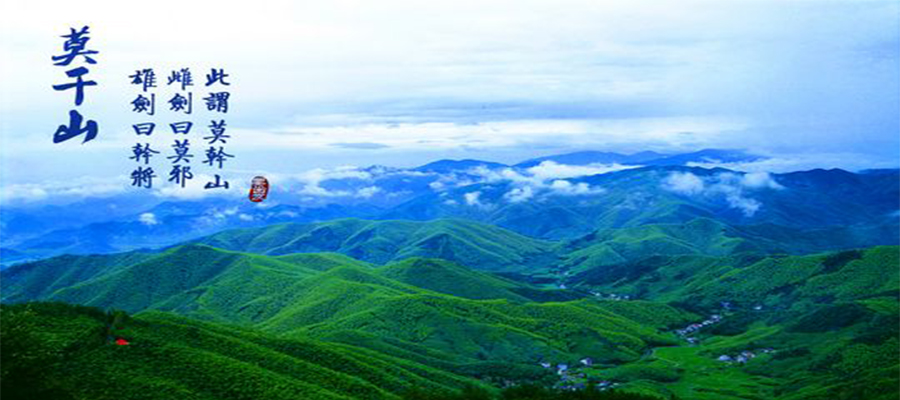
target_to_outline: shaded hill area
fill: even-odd
[[[279,255],[304,252],[338,252],[363,261],[381,264],[413,257],[440,258],[490,271],[523,271],[556,260],[552,251],[553,243],[523,236],[507,230],[476,222],[461,220],[442,220],[425,222],[407,221],[370,221],[355,219],[343,219],[334,221],[310,224],[282,224],[258,228],[227,231],[200,239],[196,242],[222,248],[271,255]]]

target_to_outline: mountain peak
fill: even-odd
[[[489,169],[505,168],[508,165],[494,162],[471,159],[454,160],[450,159],[444,159],[433,162],[414,168],[416,171],[444,173],[456,170],[466,170],[478,167],[485,167]]]
[[[529,168],[548,161],[554,162],[559,164],[576,165],[603,164],[610,164],[614,163],[623,164],[637,164],[654,158],[664,157],[664,155],[650,151],[646,151],[628,155],[612,152],[587,150],[569,153],[540,157],[527,160],[516,164],[515,167],[522,168]]]

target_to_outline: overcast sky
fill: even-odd
[[[231,74],[231,109],[226,117],[232,139],[226,148],[237,157],[228,170],[236,175],[263,172],[289,173],[314,167],[379,164],[410,166],[441,158],[474,158],[512,162],[539,155],[589,149],[617,151],[687,151],[710,147],[742,148],[787,159],[854,168],[897,165],[900,158],[900,7],[896,1],[446,1],[273,1],[178,1],[135,2],[4,1],[0,10],[0,147],[3,184],[94,178],[122,179],[135,167],[128,157],[136,139],[129,125],[145,120],[130,111],[136,91],[127,78],[135,69],[153,67],[161,78],[175,68],[190,67],[199,81],[210,67],[221,67]],[[54,66],[49,57],[61,53],[62,35],[86,24],[92,29],[89,48],[99,51],[89,76],[100,85],[87,89],[85,104],[78,109],[101,125],[99,138],[82,146],[80,138],[54,145],[51,137],[72,107],[71,93],[52,91],[51,85],[66,82],[65,68]],[[161,109],[153,120],[162,125],[180,118]],[[193,117],[199,128],[209,123],[204,110]]]

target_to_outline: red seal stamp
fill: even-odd
[[[269,189],[269,185],[268,181],[265,177],[261,176],[257,176],[252,179],[249,195],[249,200],[253,202],[262,202],[267,196]]]

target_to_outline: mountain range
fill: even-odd
[[[465,219],[496,225],[536,239],[568,240],[602,229],[629,227],[662,223],[682,223],[698,218],[710,218],[735,226],[770,225],[797,230],[847,229],[863,231],[900,222],[897,201],[899,170],[877,170],[854,173],[841,170],[814,170],[781,174],[749,173],[678,165],[715,161],[747,162],[761,157],[739,151],[705,150],[695,153],[667,155],[645,152],[627,156],[615,153],[583,152],[534,159],[512,166],[475,160],[444,160],[409,169],[378,167],[324,172],[312,182],[286,182],[281,196],[261,205],[220,196],[199,200],[153,202],[130,193],[102,199],[89,199],[67,206],[6,206],[0,215],[4,233],[0,243],[1,266],[62,254],[93,254],[165,247],[233,228],[261,227],[281,223],[312,223],[350,217],[372,220],[406,220],[425,221],[443,218]],[[894,244],[880,240],[870,244]]]
[[[3,305],[4,312],[33,312],[30,301],[49,300],[136,312],[136,330],[120,332],[136,345],[168,348],[167,340],[190,340],[184,349],[199,347],[197,332],[222,332],[215,335],[248,335],[289,345],[298,340],[340,350],[362,348],[375,359],[395,358],[395,365],[410,365],[417,373],[443,374],[455,389],[474,376],[485,382],[516,381],[554,381],[540,362],[572,365],[587,357],[604,367],[580,373],[624,385],[630,392],[687,398],[706,393],[725,399],[746,397],[743,393],[765,393],[778,398],[852,398],[861,390],[881,390],[897,382],[883,379],[898,367],[883,357],[897,349],[898,246],[800,256],[766,255],[739,251],[738,246],[713,255],[649,253],[635,261],[563,274],[573,289],[562,290],[504,275],[491,275],[443,259],[411,258],[379,266],[332,253],[296,253],[274,256],[227,251],[201,244],[187,244],[157,254],[139,253],[61,257],[13,266],[3,272],[3,304],[27,302],[25,308]],[[683,346],[677,328],[691,325],[713,312],[725,319],[699,335],[702,345]],[[715,360],[719,354],[772,348],[774,352],[736,371]],[[145,331],[147,325],[161,322],[190,328],[191,334],[173,332],[155,336]],[[104,361],[95,354],[59,362],[69,366]],[[101,337],[84,337],[104,353],[110,351]],[[236,357],[225,349],[218,365]],[[716,385],[705,380],[711,367],[717,377]],[[65,318],[66,311],[33,318]],[[265,365],[276,362],[260,348]],[[731,386],[736,379],[743,382],[738,392]],[[535,273],[561,274],[553,268]],[[48,335],[36,327],[28,334]],[[870,366],[862,371],[855,369],[859,362]]]
[[[812,170],[778,174],[742,172],[712,166],[757,162],[761,157],[739,151],[706,150],[685,154],[583,152],[538,158],[511,165],[474,160],[443,160],[410,169],[374,167],[315,172],[317,176],[281,189],[297,201],[281,201],[276,195],[260,205],[226,197],[162,202],[122,195],[106,199],[107,214],[95,198],[72,204],[3,208],[4,233],[0,277],[0,390],[11,398],[81,399],[222,398],[271,399],[592,399],[625,400],[669,399],[896,400],[900,394],[900,235],[900,170]]]

